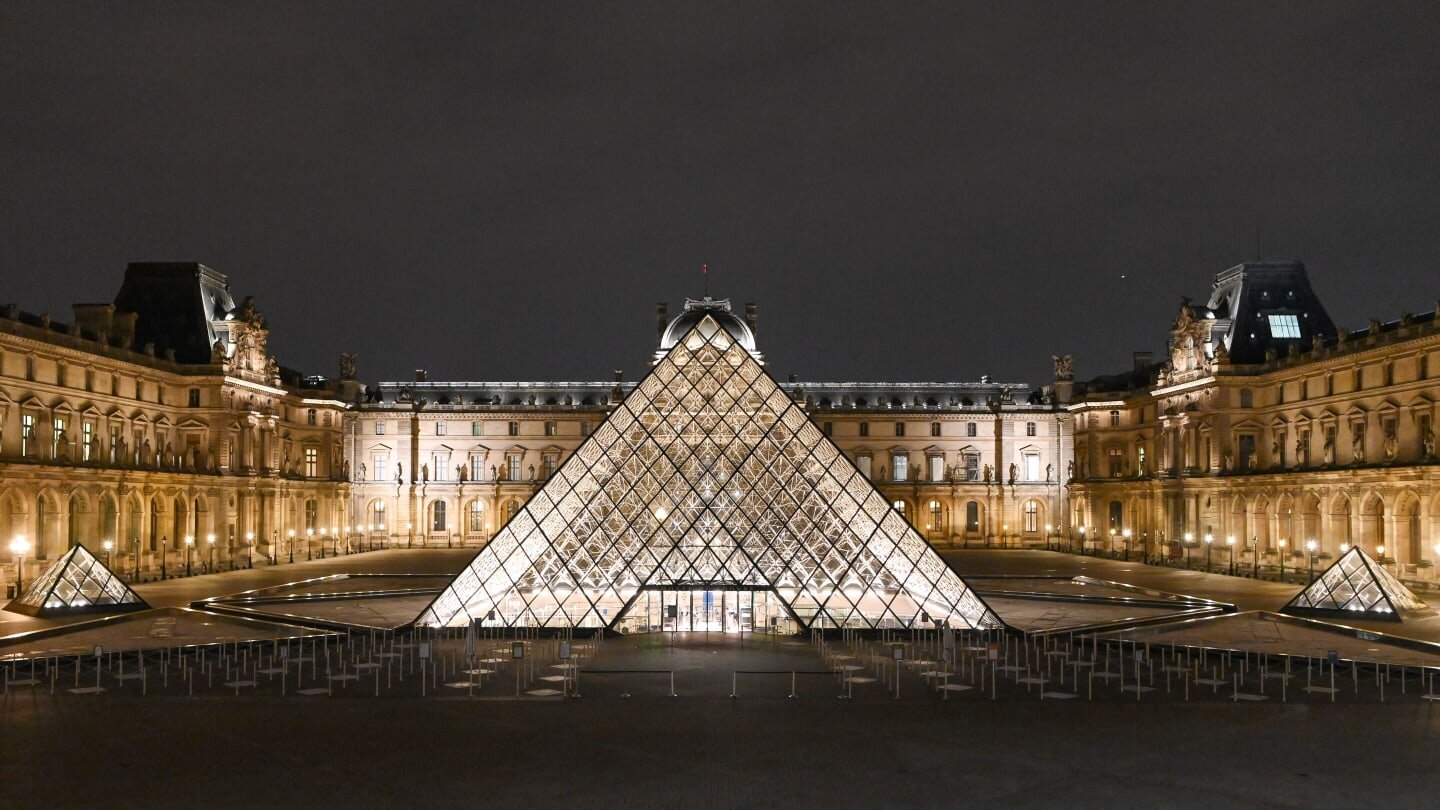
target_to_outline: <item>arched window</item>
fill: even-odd
[[[966,504],[965,515],[966,513],[966,532],[978,532],[980,529],[980,515],[979,502],[971,501]]]
[[[907,507],[905,501],[901,500],[896,500],[892,502],[892,508],[903,517],[907,517]]]
[[[504,514],[504,518],[507,523],[513,519],[519,508],[519,501],[512,499],[506,503]]]
[[[936,500],[931,500],[928,505],[930,512],[930,522],[928,528],[932,531],[943,531],[943,509],[940,501]]]
[[[318,521],[318,504],[316,500],[312,499],[304,501],[304,528],[309,532],[318,531],[317,525]]]
[[[385,501],[377,500],[373,502],[371,509],[371,519],[372,527],[376,530],[384,530],[387,526]]]
[[[471,501],[468,511],[468,532],[472,534],[478,534],[483,531],[484,505],[479,499]]]
[[[1026,533],[1036,533],[1038,530],[1038,525],[1039,505],[1038,501],[1032,499],[1026,501],[1023,507],[1023,531]]]
[[[442,501],[436,501],[432,506],[432,531],[437,532],[441,532],[446,531],[446,502]]]

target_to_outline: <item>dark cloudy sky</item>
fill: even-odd
[[[1318,291],[1342,326],[1433,308],[1440,282],[1440,3],[1065,2],[901,3],[56,3],[0,3],[0,299],[68,319],[70,302],[111,300],[129,260],[201,260],[230,275],[235,293],[256,295],[283,364],[332,374],[339,351],[357,351],[365,380],[403,378],[422,365],[437,379],[604,379],[613,367],[638,376],[654,343],[653,304],[700,293],[699,265],[712,267],[712,292],[760,304],[760,339],[775,372],[810,379],[965,379],[980,376],[1046,383],[1052,353],[1073,352],[1082,377],[1126,367],[1132,349],[1159,349],[1181,294],[1204,298],[1214,272],[1255,256],[1257,228],[1265,257],[1305,259]]]

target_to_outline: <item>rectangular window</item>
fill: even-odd
[[[934,482],[944,481],[944,460],[943,456],[928,456],[929,468],[929,479]]]
[[[308,409],[306,415],[306,424],[311,426],[318,424],[316,419],[317,413],[315,409]]]
[[[548,421],[544,423],[544,435],[549,436],[557,436],[557,423],[553,421]]]
[[[872,457],[868,455],[861,455],[856,458],[856,466],[860,473],[868,479],[871,479],[872,461]]]
[[[119,443],[121,438],[121,428],[118,426],[111,426],[110,429],[109,439],[108,458],[109,463],[114,464],[119,461],[117,456]]]
[[[1301,335],[1297,316],[1292,314],[1273,314],[1268,316],[1270,330],[1272,338],[1283,339],[1299,339]]]
[[[484,465],[481,457],[477,455],[470,455],[470,470],[469,477],[473,480],[484,480]]]
[[[833,436],[833,422],[827,422],[822,423],[822,430],[825,436]]]
[[[582,421],[580,424],[580,436],[589,436],[591,432],[591,423],[588,421]]]
[[[1120,478],[1123,474],[1123,451],[1118,448],[1110,448],[1107,453],[1108,471],[1109,476],[1113,478]]]
[[[435,435],[441,436],[447,435],[447,423],[443,421],[437,421],[435,424]]]
[[[507,458],[507,474],[508,480],[516,481],[521,480],[521,455],[509,455]]]
[[[193,408],[200,407],[200,389],[196,388],[190,388],[188,391],[188,406]]]
[[[304,525],[307,533],[317,531],[318,515],[318,505],[316,501],[312,500],[307,500],[304,505]]]
[[[372,455],[373,480],[378,481],[388,481],[388,454],[377,454]]]
[[[88,463],[92,460],[92,444],[94,440],[94,424],[86,422],[82,424],[81,449],[81,460]]]
[[[973,422],[968,422],[965,427],[965,435],[968,437],[977,437],[977,425]]]
[[[313,447],[306,447],[304,451],[305,476],[311,478],[317,477],[318,473],[318,449]]]
[[[58,456],[60,441],[66,432],[66,423],[64,419],[58,417],[53,420],[52,431],[52,449],[51,458]]]
[[[374,424],[374,435],[386,435],[386,422],[383,420],[376,420]]]
[[[1037,424],[1034,422],[1026,422],[1026,436],[1033,437],[1037,435]]]
[[[895,425],[895,435],[898,437],[905,437],[905,423],[901,422],[897,422]]]
[[[907,480],[908,476],[908,455],[903,453],[894,453],[892,456],[892,480],[897,482]]]
[[[508,436],[520,436],[520,426],[518,422],[512,421],[508,423]]]
[[[483,427],[484,423],[480,421],[474,421],[472,424],[472,436],[483,436]]]
[[[431,459],[431,480],[439,482],[447,480],[446,473],[448,466],[448,454],[444,453],[433,453]]]
[[[1424,380],[1428,378],[1428,355],[1423,353],[1417,357],[1417,379]]]
[[[1023,456],[1025,481],[1039,481],[1041,476],[1040,467],[1040,455],[1033,453],[1028,453]]]
[[[547,479],[553,475],[558,463],[558,458],[557,454],[551,453],[542,455],[542,476]]]
[[[937,437],[941,436],[941,423],[937,422],[932,422],[930,425],[930,435],[933,437]]]
[[[1109,421],[1110,427],[1120,427],[1120,411],[1109,411]]]
[[[868,422],[860,422],[859,425],[859,435],[863,437],[869,435],[869,426]]]
[[[980,477],[980,455],[977,453],[968,453],[964,455],[965,471],[965,477],[967,481],[977,481]]]

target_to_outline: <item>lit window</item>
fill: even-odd
[[[442,532],[446,531],[446,503],[443,501],[437,501],[432,506],[432,531],[437,532]]]
[[[58,450],[61,438],[65,435],[66,429],[66,421],[62,418],[56,418],[53,420],[52,443],[52,458],[58,455]]]
[[[856,465],[861,474],[867,479],[871,478],[872,464],[872,457],[869,455],[861,455],[856,458]]]
[[[1034,500],[1030,500],[1025,503],[1023,510],[1023,531],[1027,533],[1034,533],[1038,531],[1038,521],[1039,503]]]
[[[507,456],[508,476],[509,481],[520,480],[521,476],[521,456],[517,454]]]
[[[468,512],[468,532],[472,534],[480,534],[483,530],[484,507],[482,501],[476,500],[471,502]]]
[[[82,461],[87,462],[92,461],[91,447],[94,440],[94,424],[87,422],[82,424],[82,436],[81,457]]]
[[[316,425],[316,419],[317,413],[315,409],[307,409],[306,422],[309,425]]]
[[[472,436],[483,436],[483,422],[475,421],[472,424]]]
[[[929,480],[937,482],[944,480],[944,457],[939,455],[932,455],[928,457],[929,467]]]
[[[484,480],[484,467],[482,457],[478,455],[472,455],[469,457],[470,463],[470,469],[469,476],[471,480]]]
[[[305,473],[306,477],[313,478],[317,476],[318,470],[318,449],[313,447],[308,447],[304,449],[304,457]]]
[[[892,480],[897,481],[905,481],[908,477],[908,455],[903,453],[894,453],[892,456]]]
[[[447,422],[440,421],[435,423],[435,435],[442,436],[447,435]]]
[[[387,526],[386,519],[385,502],[377,500],[373,505],[371,514],[373,527],[377,530],[382,530]]]
[[[508,423],[508,435],[512,436],[516,436],[520,435],[520,427],[518,422],[512,421]]]
[[[304,504],[304,525],[307,532],[311,532],[315,531],[318,520],[318,505],[316,500],[307,500]]]
[[[1109,411],[1109,421],[1111,427],[1118,427],[1120,424],[1120,415],[1119,411]]]
[[[372,456],[373,480],[378,481],[383,481],[388,480],[388,454],[376,454]]]
[[[1025,481],[1040,481],[1040,455],[1033,453],[1028,453],[1023,456]]]
[[[930,524],[926,527],[933,531],[943,531],[943,513],[941,503],[937,500],[932,500],[929,502],[930,514]]]
[[[548,421],[544,423],[544,435],[549,436],[557,436],[557,423],[553,421]]]
[[[1301,335],[1297,316],[1292,314],[1268,315],[1269,324],[1272,338],[1283,339],[1281,338],[1299,339]]]
[[[1037,424],[1034,422],[1026,422],[1026,436],[1033,437],[1037,435]]]
[[[542,456],[542,477],[547,479],[552,476],[558,464],[558,455],[553,453],[547,453]]]
[[[968,453],[964,455],[965,469],[965,477],[967,481],[975,481],[980,479],[980,455],[977,453]]]
[[[374,431],[375,435],[386,435],[386,422],[383,420],[376,420],[374,427]]]

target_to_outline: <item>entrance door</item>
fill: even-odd
[[[718,633],[795,632],[788,613],[774,593],[768,590],[689,590],[643,589],[631,607],[616,623],[616,629],[629,633],[652,632],[714,632]]]

